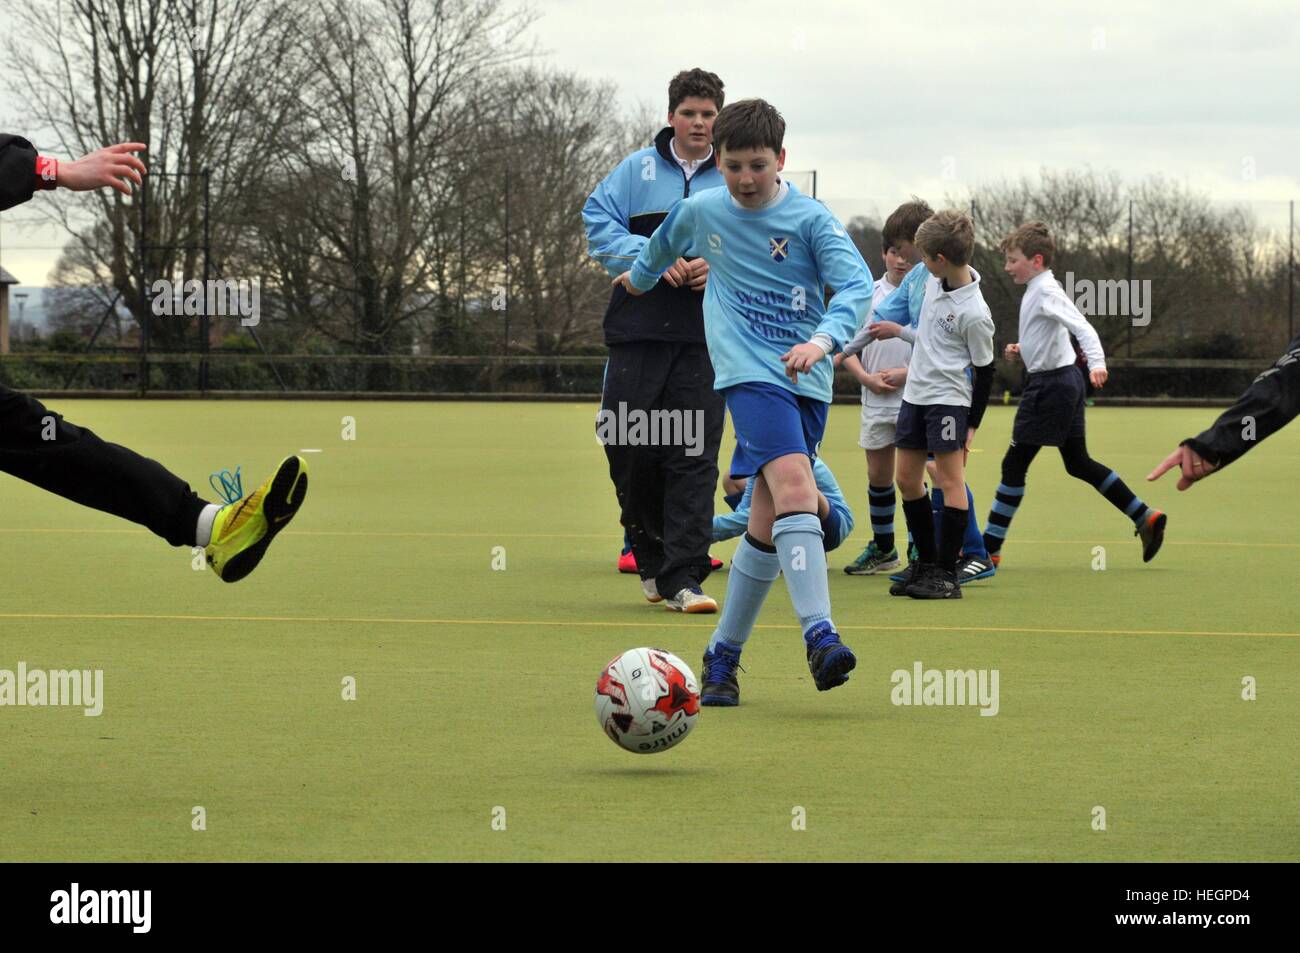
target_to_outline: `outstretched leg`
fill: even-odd
[[[156,462],[119,445],[107,443],[90,430],[71,423],[31,397],[0,386],[0,470],[77,503],[141,524],[174,546],[196,545],[200,516],[208,504],[191,490],[187,483]]]
[[[208,562],[222,581],[234,582],[249,574],[259,563],[271,542],[296,514],[305,497],[307,482],[306,462],[298,456],[287,457],[267,481],[245,497],[236,477],[226,492],[226,506],[205,502],[183,481],[160,464],[121,446],[103,441],[91,431],[70,423],[32,398],[0,386],[0,470],[80,504],[135,522],[176,546],[204,546]]]
[[[1151,560],[1161,547],[1167,518],[1164,514],[1149,507],[1131,491],[1115,471],[1092,459],[1088,453],[1085,437],[1081,432],[1071,436],[1061,448],[1061,456],[1068,474],[1092,486],[1134,523],[1135,535],[1141,536],[1144,562]]]

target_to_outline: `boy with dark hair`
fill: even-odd
[[[1084,414],[1085,387],[1069,337],[1073,334],[1087,358],[1091,383],[1097,388],[1104,387],[1108,374],[1099,337],[1051,273],[1056,244],[1046,224],[1035,220],[1020,226],[1004,239],[1001,246],[1006,256],[1005,270],[1017,284],[1027,285],[1020,307],[1019,342],[1007,345],[1004,355],[1008,361],[1023,359],[1029,374],[1016,414],[1011,444],[1002,460],[1002,480],[986,525],[985,542],[990,553],[997,561],[1014,515],[1024,498],[1027,470],[1041,447],[1058,447],[1067,473],[1091,485],[1132,521],[1143,545],[1143,562],[1151,561],[1162,545],[1167,515],[1142,503],[1113,470],[1092,459],[1087,451]]]
[[[72,424],[34,399],[0,385],[0,470],[72,501],[141,524],[174,546],[202,547],[218,578],[230,583],[240,580],[255,569],[273,539],[298,512],[309,484],[304,460],[296,455],[284,459],[273,476],[246,497],[237,473],[233,478],[222,472],[223,505],[204,501],[182,480],[157,463],[121,446],[104,442],[90,430]],[[130,182],[140,183],[147,167],[134,153],[146,150],[145,143],[121,143],[100,149],[78,160],[64,162],[39,154],[26,138],[0,134],[0,211],[30,200],[34,191],[62,188],[80,192],[108,186],[131,196]]]
[[[700,589],[712,568],[708,552],[724,407],[716,392],[704,337],[702,299],[709,267],[694,248],[685,248],[649,293],[638,298],[615,286],[602,324],[609,356],[602,396],[602,414],[667,411],[700,418],[704,437],[698,454],[679,446],[619,445],[617,441],[604,440],[610,475],[619,500],[620,515],[646,600],[683,612],[717,612],[717,603]],[[711,129],[724,99],[723,82],[713,73],[696,68],[677,74],[669,84],[668,125],[656,136],[654,144],[627,157],[597,187],[584,205],[583,216],[591,255],[614,277],[625,271],[675,204],[687,196],[723,185],[713,154]]]
[[[683,251],[697,248],[709,263],[711,277],[705,292],[704,313],[709,355],[738,438],[731,476],[753,478],[748,527],[733,558],[722,616],[704,655],[701,695],[705,704],[736,705],[739,693],[735,674],[742,650],[773,581],[783,574],[804,637],[808,667],[819,691],[842,685],[857,662],[851,650],[842,643],[832,621],[822,527],[811,464],[823,434],[832,391],[831,353],[847,342],[870,306],[872,275],[846,232],[826,207],[782,180],[784,121],[776,109],[760,99],[726,106],[713,127],[726,187],[680,201],[617,283],[632,296],[649,291]],[[835,291],[827,305],[822,298],[827,284]]]
[[[896,424],[912,346],[900,337],[872,343],[863,330],[844,349],[843,366],[862,384],[862,409],[859,445],[864,449],[867,463],[869,508],[873,538],[855,560],[843,570],[850,575],[870,575],[898,568],[901,562],[895,544],[894,522],[896,499],[894,481]],[[914,236],[919,225],[934,213],[928,204],[918,199],[900,205],[887,219],[882,230],[882,249],[886,271],[873,287],[873,308],[896,291],[915,262]]]
[[[956,563],[969,520],[964,461],[985,410],[993,376],[993,321],[979,288],[980,276],[969,265],[974,243],[973,225],[967,215],[950,209],[928,218],[917,230],[915,244],[931,277],[926,282],[918,326],[903,327],[887,321],[868,325],[869,336],[875,341],[900,335],[915,344],[897,424],[897,472],[906,521],[920,555],[913,574],[891,587],[890,594],[922,599],[961,599]],[[925,489],[927,454],[934,454],[934,481],[945,495],[937,543],[935,521]]]

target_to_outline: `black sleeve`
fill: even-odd
[[[37,153],[31,143],[22,137],[0,133],[0,211],[6,210],[31,199],[34,191],[36,178],[35,174]]]
[[[1300,413],[1300,334],[1288,344],[1288,349],[1273,366],[1260,375],[1233,405],[1218,418],[1212,426],[1199,435],[1182,442],[1212,464],[1222,467],[1236,460],[1264,439],[1282,428]]]
[[[967,420],[969,427],[978,429],[986,410],[994,378],[994,362],[985,366],[974,368],[974,376],[971,408]]]

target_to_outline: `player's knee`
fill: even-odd
[[[946,499],[955,499],[959,496],[964,497],[964,476],[960,474],[950,474],[940,471],[932,476],[932,485],[942,491]]]
[[[868,476],[870,484],[874,486],[887,486],[894,481],[895,475],[894,457],[891,447],[887,450],[867,451]]]
[[[897,477],[898,488],[904,499],[915,499],[925,494],[925,482],[919,474],[904,474],[900,472]]]
[[[1086,481],[1091,481],[1098,466],[1087,454],[1071,454],[1063,456],[1063,461],[1067,474],[1074,478]]]
[[[1016,452],[1018,448],[1012,447],[1003,458],[1001,469],[1003,484],[1009,486],[1019,486],[1024,484],[1028,468],[1027,462],[1022,455]]]
[[[789,455],[773,461],[763,467],[763,477],[769,488],[777,513],[793,510],[810,510],[815,508],[817,491],[808,458],[796,455]]]

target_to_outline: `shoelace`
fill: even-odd
[[[744,672],[737,657],[730,657],[724,653],[718,652],[709,659],[706,666],[705,682],[720,682],[733,675],[737,668]]]
[[[238,465],[233,475],[228,469],[210,474],[209,481],[210,485],[227,504],[237,503],[243,496],[241,473],[241,467]]]

